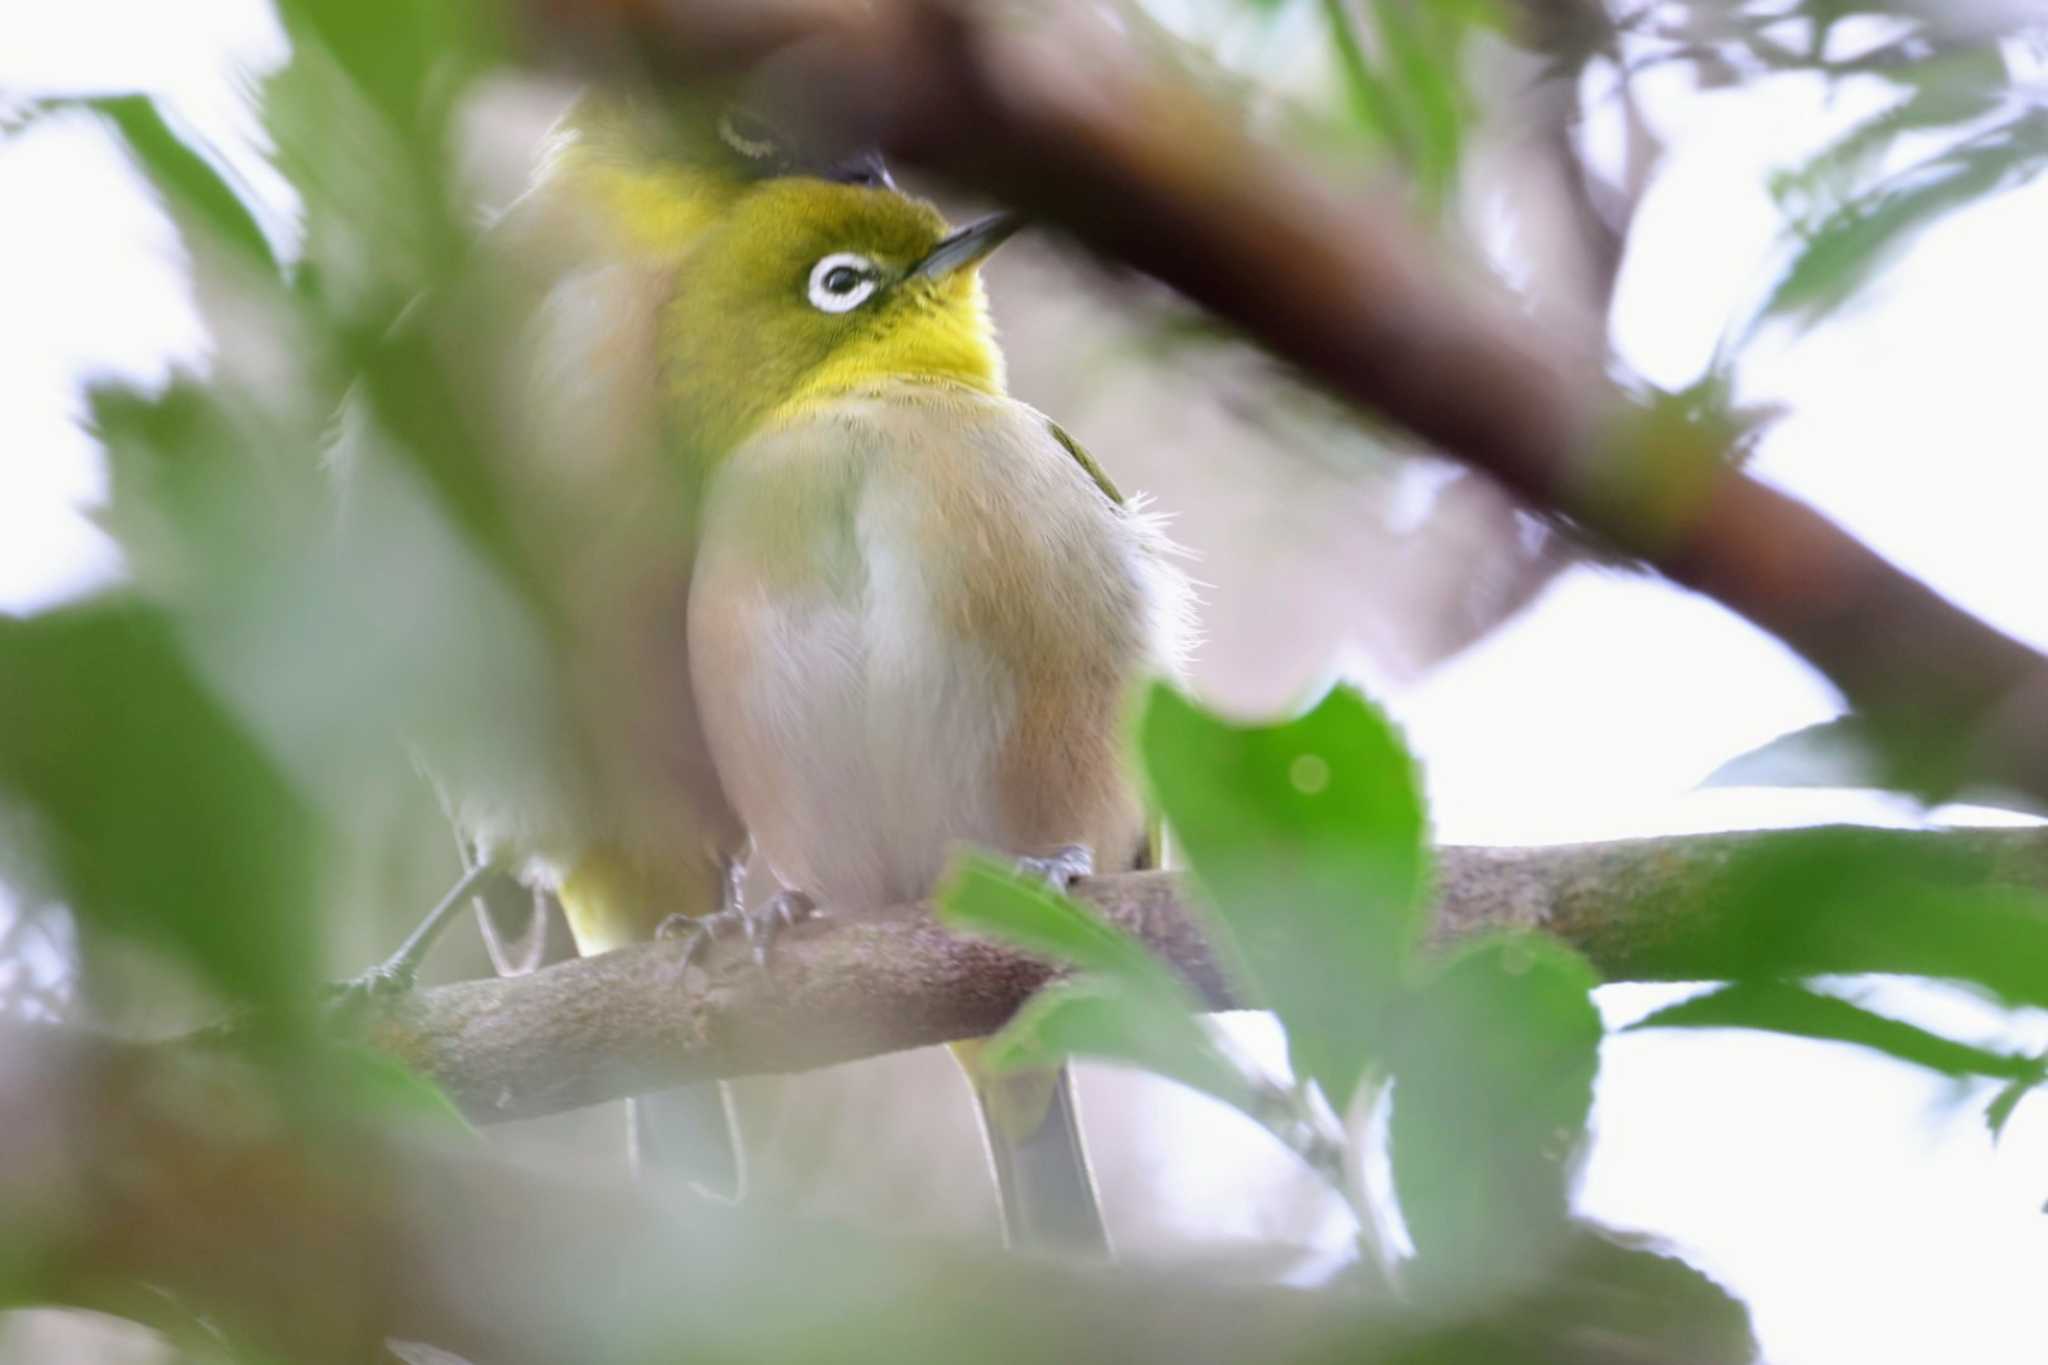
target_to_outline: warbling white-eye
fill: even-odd
[[[1147,856],[1147,820],[1127,768],[1126,707],[1139,681],[1173,668],[1181,647],[1187,593],[1154,520],[1123,501],[1102,471],[1049,418],[1008,395],[977,267],[1017,226],[1004,215],[952,232],[934,208],[890,191],[791,178],[756,185],[705,233],[686,263],[691,304],[664,320],[661,347],[685,450],[706,472],[687,638],[696,699],[723,793],[782,886],[839,915],[928,896],[959,845],[1013,855],[1056,879],[1135,866]],[[1100,1221],[1074,1124],[1070,1078],[981,1076],[969,1056],[1014,1242],[1101,1243]]]
[[[512,514],[566,633],[556,653],[566,723],[560,736],[507,736],[508,763],[489,745],[420,736],[422,757],[441,789],[473,869],[457,892],[476,891],[480,922],[500,971],[530,970],[548,951],[546,897],[558,897],[581,953],[647,940],[669,915],[709,916],[729,901],[746,856],[746,835],[724,798],[695,717],[684,640],[700,466],[673,456],[660,331],[696,304],[683,263],[698,239],[757,183],[780,177],[889,188],[887,169],[874,153],[819,153],[732,103],[644,96],[583,98],[551,137],[539,176],[485,237],[490,314],[518,329],[477,348],[514,364],[499,380],[501,438],[493,490]],[[633,1101],[634,1155],[722,1196],[737,1196],[744,1176],[723,1086],[701,1084]],[[457,893],[366,984],[407,985],[434,936],[468,897]]]
[[[537,804],[505,803],[484,785],[450,783],[456,815],[490,856],[557,892],[583,952],[646,939],[666,924],[744,925],[751,937],[815,906],[837,916],[926,897],[961,845],[1004,853],[1053,880],[1137,866],[1148,858],[1148,824],[1128,768],[1125,711],[1135,686],[1178,662],[1189,597],[1160,531],[1048,417],[1008,396],[978,266],[1017,226],[1004,215],[953,232],[934,207],[895,192],[871,160],[834,180],[786,164],[755,180],[666,167],[605,122],[548,177],[616,232],[614,251],[653,267],[627,276],[634,307],[577,342],[592,366],[644,370],[655,399],[665,480],[633,485],[660,506],[652,536],[630,529],[643,508],[620,506],[615,527],[632,552],[594,543],[592,558],[655,559],[655,568],[593,574],[604,596],[634,599],[588,626],[591,687],[617,690],[616,715],[599,706],[600,762],[578,788]],[[1066,1074],[989,1077],[968,1048],[961,1051],[981,1105],[1009,1237],[1020,1244],[1105,1245]],[[637,1130],[644,1149],[669,1142],[685,1170],[711,1189],[735,1188],[739,1168],[717,1162],[726,1122],[702,1086],[642,1102]],[[739,903],[749,847],[785,891],[751,915]]]

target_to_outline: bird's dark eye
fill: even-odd
[[[838,252],[820,259],[813,267],[808,281],[808,297],[814,307],[826,313],[846,313],[859,306],[876,292],[881,274],[872,260],[855,252]]]
[[[825,178],[836,182],[860,187],[893,189],[894,185],[884,161],[877,152],[870,150],[847,156],[826,170]]]

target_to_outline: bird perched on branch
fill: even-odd
[[[698,240],[756,185],[782,178],[887,189],[892,181],[875,153],[817,152],[744,108],[719,100],[643,96],[586,96],[556,130],[533,186],[493,224],[474,287],[490,301],[457,315],[501,319],[518,335],[482,338],[476,350],[511,364],[491,388],[498,395],[493,494],[507,511],[559,627],[554,663],[562,702],[560,733],[494,745],[487,716],[463,734],[421,736],[422,758],[441,789],[473,870],[370,984],[405,986],[434,937],[472,893],[498,970],[528,971],[546,957],[551,902],[560,902],[577,950],[586,954],[645,940],[671,915],[710,917],[730,902],[746,856],[746,835],[724,797],[696,719],[684,640],[702,464],[674,456],[661,337],[670,320],[700,306],[685,264]],[[711,1083],[634,1101],[634,1154],[718,1196],[737,1197],[744,1175],[724,1088]]]
[[[978,267],[1018,226],[1004,215],[953,231],[934,207],[896,192],[873,158],[807,164],[759,122],[719,121],[720,156],[707,159],[637,111],[598,110],[554,162],[536,202],[594,227],[600,266],[567,279],[540,308],[543,363],[531,386],[565,416],[540,441],[542,504],[566,553],[552,574],[571,630],[583,749],[543,794],[483,771],[448,783],[456,816],[484,852],[558,895],[583,952],[680,931],[697,940],[742,930],[764,951],[774,928],[813,911],[849,914],[928,896],[958,846],[995,850],[1055,882],[1143,863],[1148,823],[1127,768],[1124,714],[1136,685],[1178,663],[1188,596],[1161,531],[1053,421],[1007,394]],[[1106,1246],[1066,1073],[991,1076],[966,1049],[1012,1242]],[[717,1191],[740,1183],[724,1111],[702,1086],[642,1101],[635,1119],[640,1150]],[[745,905],[743,871],[750,850],[782,888],[762,906]],[[758,158],[756,173],[733,173],[729,157]]]
[[[563,368],[597,365],[631,388],[636,436],[653,431],[669,486],[648,491],[673,503],[633,549],[624,576],[604,575],[606,594],[618,582],[635,582],[649,591],[648,613],[594,610],[640,639],[613,639],[598,650],[617,672],[597,685],[600,707],[636,694],[626,706],[654,707],[645,724],[613,736],[624,742],[606,782],[621,784],[597,804],[619,819],[583,824],[580,843],[538,864],[538,879],[554,886],[580,952],[587,955],[651,938],[663,924],[704,920],[739,907],[748,843],[706,751],[686,668],[685,615],[703,476],[702,435],[670,402],[676,368],[669,333],[688,318],[723,327],[722,300],[694,259],[702,240],[726,226],[758,186],[781,181],[893,190],[886,166],[874,152],[815,154],[783,130],[734,104],[720,105],[708,125],[700,110],[598,101],[581,111],[575,133],[544,176],[543,195],[593,219],[608,240],[605,254],[636,263],[610,286],[637,294],[617,309],[599,307],[595,339],[587,322],[567,325],[573,343]],[[636,1098],[630,1106],[635,1161],[675,1172],[708,1193],[736,1198],[745,1188],[744,1152],[726,1087],[714,1082]],[[621,339],[639,352],[622,358],[604,352]],[[587,298],[571,294],[571,311],[592,317]],[[645,575],[643,563],[667,566]]]
[[[758,184],[707,232],[686,263],[693,303],[667,320],[661,338],[686,458],[706,471],[687,638],[696,699],[724,795],[784,890],[763,913],[771,925],[818,907],[851,914],[929,895],[957,846],[995,849],[1056,882],[1145,860],[1148,824],[1127,768],[1125,710],[1136,684],[1177,664],[1188,596],[1160,530],[1051,419],[1007,395],[978,267],[1019,225],[1004,214],[952,231],[934,207],[888,190],[793,178]],[[1101,1224],[1076,1127],[1070,1077],[982,1075],[969,1054],[1013,1242],[1102,1243]]]

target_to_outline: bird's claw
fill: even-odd
[[[1053,891],[1064,892],[1076,882],[1094,874],[1093,850],[1087,845],[1077,843],[1060,846],[1047,855],[1019,856],[1014,864],[1019,875],[1043,880]]]
[[[816,915],[817,901],[802,891],[786,890],[777,892],[758,910],[735,904],[710,915],[696,918],[681,914],[671,915],[656,928],[658,939],[685,941],[683,963],[686,967],[697,961],[711,943],[738,933],[748,940],[756,965],[766,970],[773,943],[780,932]]]
[[[781,890],[771,897],[767,905],[759,912],[746,918],[746,928],[757,965],[766,970],[768,955],[775,939],[783,929],[791,928],[816,915],[818,908],[816,901],[806,893],[794,890]]]
[[[417,971],[409,965],[394,960],[381,963],[348,980],[329,983],[327,987],[327,1007],[334,1015],[346,1017],[366,1008],[387,1003],[412,992],[417,986]]]

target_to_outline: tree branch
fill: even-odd
[[[722,944],[685,969],[681,943],[657,943],[556,965],[522,978],[460,982],[403,998],[374,1021],[370,1040],[435,1078],[478,1122],[540,1115],[711,1077],[794,1071],[993,1032],[1052,974],[1047,964],[993,944],[949,935],[923,906],[899,906],[876,914],[813,921],[779,938],[769,973],[757,969],[742,943]],[[1686,935],[1702,923],[1722,871],[1737,855],[1795,835],[1757,832],[1520,849],[1448,847],[1439,851],[1435,938],[1439,944],[1506,927],[1548,932],[1575,946],[1608,980],[1687,980],[1700,974],[1687,966]],[[1218,968],[1172,873],[1135,873],[1083,882],[1076,893],[1176,967],[1213,1009],[1244,1007]],[[1988,880],[2048,889],[2048,831],[2028,829],[1878,834],[1871,837],[1926,841],[1973,857]]]
[[[1597,356],[1575,356],[1529,326],[1500,292],[1458,275],[1394,202],[1342,202],[1277,149],[1255,142],[1191,92],[1113,62],[1114,36],[1039,31],[947,0],[907,0],[857,8],[818,0],[576,3],[529,0],[550,54],[568,45],[684,78],[754,66],[757,83],[788,117],[850,142],[869,142],[1040,214],[1100,255],[1161,278],[1344,397],[1395,420],[1432,445],[1736,611],[1798,651],[1944,779],[1974,778],[2048,798],[2048,659],[1948,603],[1814,511],[1736,468],[1716,433],[1657,421],[1599,373]]]

